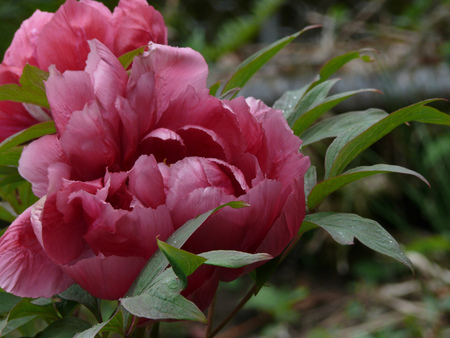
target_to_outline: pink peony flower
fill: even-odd
[[[91,0],[68,0],[54,14],[37,10],[31,17],[22,23],[4,57],[0,71],[11,73],[14,78],[0,77],[0,84],[17,83],[26,63],[47,71],[50,65],[55,65],[60,72],[67,70],[83,70],[89,50],[88,40],[97,39],[105,45],[117,56],[153,42],[161,44],[167,44],[167,31],[161,14],[157,11],[144,0],[121,0],[112,14],[102,3]],[[0,105],[0,141],[11,135],[36,123],[50,119],[50,113],[37,107],[2,101]]]
[[[207,66],[201,55],[190,49],[151,44],[148,51],[135,58],[129,77],[112,52],[97,40],[90,41],[91,50],[85,70],[60,72],[52,66],[46,88],[58,135],[47,135],[31,143],[24,151],[20,160],[19,171],[23,177],[32,183],[33,191],[41,199],[17,219],[0,239],[0,287],[19,296],[47,297],[60,292],[75,282],[96,297],[107,299],[117,299],[123,296],[146,262],[157,249],[156,237],[165,240],[189,219],[229,201],[240,200],[249,203],[251,207],[240,209],[224,208],[210,218],[185,244],[184,249],[195,253],[223,249],[244,251],[249,253],[266,252],[274,256],[279,255],[297,233],[305,214],[305,202],[303,177],[310,160],[298,152],[301,141],[292,133],[280,111],[272,109],[255,99],[220,100],[210,95],[206,86]],[[228,282],[245,271],[210,267],[202,267],[190,277],[186,294],[202,308],[208,305],[220,279]]]

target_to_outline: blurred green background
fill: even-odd
[[[350,247],[338,246],[321,230],[306,234],[289,258],[280,267],[270,283],[236,318],[223,332],[223,337],[450,337],[450,133],[448,128],[412,123],[398,128],[362,155],[353,165],[384,163],[401,165],[419,172],[429,180],[431,189],[415,178],[396,175],[378,175],[350,185],[331,196],[321,209],[356,213],[379,221],[404,247],[416,267],[415,276],[400,264],[371,252],[358,243]],[[250,82],[243,94],[255,96],[271,105],[284,91],[295,89],[312,79],[324,62],[334,56],[362,48],[375,48],[379,53],[374,64],[368,65],[354,61],[338,75],[342,78],[336,91],[373,87],[381,90],[383,94],[365,94],[341,104],[329,114],[378,107],[391,112],[406,105],[431,97],[450,98],[450,1],[416,0],[329,1],[265,0],[156,0],[149,3],[162,12],[169,30],[169,44],[191,47],[201,52],[210,64],[211,83],[227,77],[242,60],[263,46],[312,24],[318,24],[323,27],[305,34],[290,45],[276,57]],[[0,0],[0,49],[2,56],[22,22],[37,9],[54,12],[65,1],[25,0]],[[249,279],[245,277],[223,286],[218,298],[217,321],[235,305],[249,283]],[[163,336],[199,336],[196,323],[163,324]],[[327,142],[306,150],[313,162],[322,165]],[[449,102],[440,102],[438,108],[449,114]],[[116,0],[103,1],[111,10],[118,4]]]

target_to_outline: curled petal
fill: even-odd
[[[58,139],[56,135],[46,135],[34,141],[24,148],[22,155],[19,161],[19,172],[27,181],[31,182],[33,191],[36,196],[41,197],[48,193],[49,181],[49,167],[53,164],[66,162],[65,156]],[[67,168],[61,167],[58,176],[68,178]],[[53,172],[55,175],[57,172]]]
[[[152,154],[158,162],[164,162],[170,164],[174,163],[186,156],[186,148],[182,139],[178,134],[168,129],[162,128],[158,128],[149,133],[145,138],[143,138],[139,146],[139,152],[143,154]]]
[[[36,10],[33,15],[22,23],[20,28],[15,34],[12,43],[5,53],[3,64],[16,68],[18,76],[22,74],[22,69],[27,63],[34,66],[38,66],[38,62],[36,59],[36,44],[40,34],[45,25],[51,20],[54,15],[53,13],[42,12],[38,10]]]
[[[54,65],[61,72],[68,70],[80,70],[84,69],[87,56],[89,52],[88,40],[97,39],[108,46],[112,47],[114,30],[111,23],[112,15],[110,11],[102,4],[91,1],[82,1],[68,0],[60,7],[51,20],[45,25],[40,34],[37,43],[37,57],[39,61],[39,68],[47,70],[50,65]],[[100,7],[105,9],[99,10]]]
[[[158,165],[153,155],[148,156],[142,155],[135,163],[135,164],[129,175],[129,182],[128,184],[130,193],[134,195],[141,204],[146,207],[156,208],[160,205],[165,203],[165,195],[163,178]]]
[[[50,75],[48,79],[45,83],[47,97],[49,102],[52,113],[59,136],[64,134],[66,126],[74,111],[83,110],[86,104],[91,103],[95,98],[94,90],[88,73],[75,71],[68,71],[63,74],[59,73],[54,67],[50,67]]]
[[[162,15],[151,6],[144,0],[121,0],[113,13],[113,21],[117,31],[114,43],[114,48],[116,55],[121,55],[138,47],[147,45],[150,41],[160,44],[167,44],[167,32]]]
[[[31,206],[18,217],[0,239],[0,278],[0,287],[5,291],[10,292],[18,296],[35,298],[40,297],[50,297],[63,291],[73,283],[73,280],[57,265],[50,260],[45,253],[35,235],[30,222],[31,212]]]

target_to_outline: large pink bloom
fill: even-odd
[[[0,70],[0,84],[17,83],[24,67],[27,63],[47,71],[50,65],[55,65],[60,72],[67,70],[83,70],[89,50],[88,40],[97,39],[105,45],[117,56],[152,42],[163,44],[167,44],[167,31],[161,14],[157,11],[144,0],[121,0],[112,14],[102,3],[91,0],[68,0],[54,14],[37,10],[31,17],[22,23],[4,57]],[[0,105],[0,141],[11,135],[36,123],[50,119],[50,113],[37,107],[2,101]],[[8,76],[2,75],[6,72]]]
[[[304,217],[305,209],[303,176],[310,162],[298,152],[301,142],[290,130],[280,111],[275,110],[254,99],[237,98],[231,101],[222,101],[210,95],[206,86],[207,66],[201,55],[189,49],[180,49],[151,43],[148,51],[134,59],[130,77],[112,53],[99,41],[90,41],[91,50],[85,70],[60,72],[52,67],[46,87],[58,134],[43,137],[33,142],[24,150],[19,167],[20,174],[32,183],[33,191],[41,199],[17,219],[0,240],[0,287],[19,296],[46,297],[61,292],[74,281],[98,298],[117,299],[124,295],[134,279],[156,249],[156,236],[163,240],[188,220],[225,202],[236,200],[248,202],[250,207],[242,209],[225,208],[214,215],[189,239],[183,248],[195,253],[222,249],[269,253],[274,256],[279,255],[296,234]],[[191,276],[186,294],[202,308],[207,306],[220,280],[232,280],[244,271],[218,268],[202,268]]]

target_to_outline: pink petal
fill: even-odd
[[[103,119],[101,111],[95,102],[81,111],[75,111],[72,115],[64,133],[61,138],[61,145],[74,172],[82,180],[92,180],[104,176],[107,168],[112,168],[112,171],[119,169],[118,162],[121,158],[117,142],[117,137],[109,124]]]
[[[186,148],[180,136],[176,133],[168,129],[163,128],[159,128],[152,131],[143,139],[139,145],[139,153],[144,154],[152,154],[158,162],[163,162],[170,164],[177,162],[186,156]]]
[[[34,66],[38,66],[38,62],[36,59],[36,47],[37,41],[42,30],[45,26],[52,18],[55,14],[51,13],[43,12],[36,10],[33,15],[22,23],[20,28],[16,32],[10,46],[6,51],[3,62],[6,65],[14,67],[18,70],[18,75],[21,75],[23,67],[28,63]]]
[[[10,292],[18,296],[35,298],[40,297],[50,297],[63,291],[73,283],[73,280],[66,274],[46,256],[35,236],[30,222],[31,206],[19,216],[0,239],[0,287],[5,291]]]
[[[84,69],[87,56],[89,52],[88,40],[97,39],[108,46],[112,47],[114,30],[111,24],[112,15],[107,9],[99,10],[99,6],[104,6],[100,4],[91,5],[95,2],[89,1],[80,2],[73,0],[68,0],[60,7],[51,20],[42,30],[37,43],[37,57],[39,61],[39,68],[47,70],[50,65],[54,64],[61,73],[67,70],[80,70]]]
[[[92,295],[98,298],[111,300],[115,300],[123,297],[144,266],[147,260],[141,257],[128,257],[110,256],[106,257],[102,255],[80,260],[72,265],[63,265],[62,268],[73,280]]]
[[[129,175],[129,182],[128,184],[130,193],[134,195],[141,204],[146,207],[156,208],[160,205],[165,203],[165,197],[163,177],[162,176],[157,163],[153,155],[147,156],[143,155],[139,157]]]
[[[208,73],[208,67],[203,57],[197,52],[189,48],[179,48],[156,44],[153,43],[149,45],[149,52],[144,55],[134,59],[133,66],[131,73],[131,77],[135,82],[143,73],[152,72],[155,74],[155,80],[156,94],[158,98],[158,111],[161,112],[165,110],[171,100],[184,93],[188,87],[192,87],[194,90],[199,91],[206,89],[206,81]]]
[[[61,147],[60,142],[56,135],[46,135],[34,141],[24,148],[22,155],[19,161],[19,172],[27,181],[31,182],[33,191],[36,196],[41,197],[48,193],[49,182],[49,168],[52,164],[59,163],[65,163],[66,161],[64,153]],[[68,178],[67,168],[61,168],[60,174],[58,176]]]
[[[167,44],[167,32],[162,15],[151,6],[148,5],[147,1],[141,0],[120,0],[118,7],[114,8],[113,17],[113,21],[117,31],[114,44],[115,53],[119,56],[138,47],[147,45],[150,41],[160,44]]]
[[[91,75],[91,79],[96,99],[105,110],[105,118],[109,120],[115,125],[114,120],[118,118],[114,105],[118,96],[124,96],[128,76],[125,70],[119,61],[107,47],[97,40],[90,40],[89,44],[91,52],[89,54],[86,64],[85,71]]]
[[[94,89],[92,85],[90,77],[88,73],[77,71],[67,71],[63,74],[60,74],[54,67],[50,67],[50,75],[45,84],[46,92],[52,113],[59,136],[63,136],[67,124],[71,116],[74,111],[83,110],[86,104],[91,103],[95,98]]]
[[[303,177],[300,177],[296,180],[294,180],[291,186],[291,191],[284,205],[280,215],[273,225],[260,245],[255,252],[268,253],[275,257],[282,253],[292,239],[296,236],[305,216],[305,206],[304,183]]]

